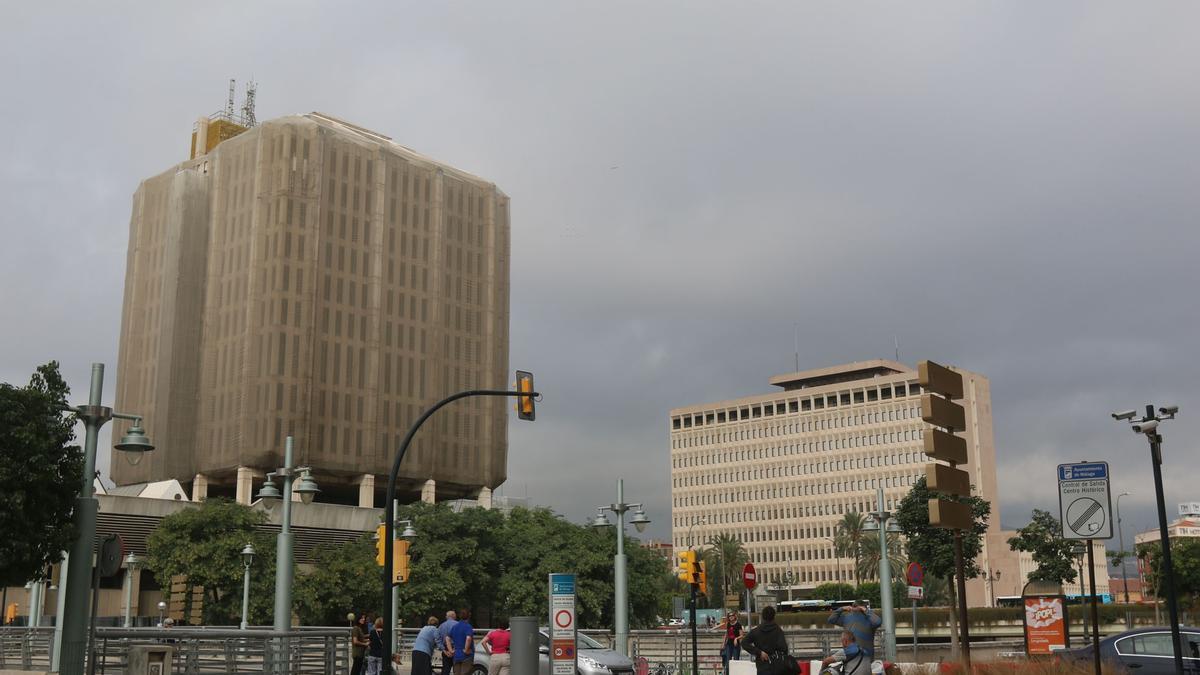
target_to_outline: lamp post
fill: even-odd
[[[841,587],[843,582],[842,577],[842,573],[840,563],[841,558],[839,554],[837,540],[833,537],[823,537],[821,538],[831,543],[832,550],[837,572],[837,580],[836,585],[838,596],[838,601],[842,600]]]
[[[1127,554],[1124,548],[1123,539],[1123,531],[1120,507],[1120,501],[1123,496],[1130,496],[1130,492],[1122,492],[1117,496],[1116,503],[1116,510],[1119,542],[1121,555],[1121,565],[1122,583],[1124,591],[1124,603],[1129,604],[1129,597],[1127,584],[1128,580],[1127,576],[1125,560]]]
[[[880,554],[879,564],[881,601],[881,612],[883,615],[885,657],[893,662],[896,658],[895,621],[893,605],[889,551],[887,537],[888,533],[896,533],[900,531],[898,524],[891,521],[892,513],[887,511],[883,488],[877,490],[877,510],[869,513],[872,519],[863,526],[865,531],[878,531]]]
[[[990,604],[994,607],[997,606],[997,602],[993,584],[1001,578],[1001,570],[990,571],[985,571],[984,576],[988,584],[990,600]]]
[[[242,613],[240,628],[245,631],[248,626],[248,612],[250,589],[250,570],[254,560],[255,555],[255,551],[251,543],[247,543],[241,552],[241,555],[244,566],[244,573]]]
[[[618,528],[616,533],[617,549],[614,559],[614,589],[615,593],[614,618],[615,647],[617,652],[627,656],[628,648],[628,608],[627,585],[627,562],[624,545],[625,512],[635,508],[634,514],[631,520],[640,534],[651,521],[645,514],[642,503],[624,503],[623,479],[617,479],[616,502],[605,506],[598,507],[598,513],[591,526],[598,528],[610,527],[612,524],[604,513],[605,509],[617,514]]]
[[[690,549],[693,545],[692,536],[692,530],[698,525],[706,525],[707,521],[706,516],[696,516],[686,531],[685,538],[685,546]]]
[[[281,528],[277,538],[277,552],[273,628],[277,633],[289,630],[292,611],[293,557],[293,536],[290,525],[291,515],[292,492],[299,494],[303,503],[311,503],[319,489],[312,477],[310,467],[293,467],[293,436],[287,436],[285,443],[284,466],[266,475],[266,479],[258,494],[259,499],[267,500],[264,505],[271,509],[273,499],[282,499]],[[286,652],[281,642],[276,663],[280,673],[287,672]],[[277,476],[283,479],[282,493],[273,482]],[[300,481],[293,487],[294,478],[299,473]]]
[[[1145,434],[1150,446],[1158,514],[1162,560],[1161,568],[1167,594],[1169,616],[1172,638],[1175,671],[1179,675],[1183,675],[1182,644],[1178,606],[1175,590],[1174,575],[1162,480],[1162,436],[1157,430],[1160,423],[1167,420],[1174,419],[1179,410],[1179,406],[1166,406],[1158,408],[1158,415],[1153,405],[1147,405],[1145,409],[1146,415],[1140,419],[1134,419],[1138,413],[1134,410],[1112,413],[1113,420],[1130,422],[1133,433]]]
[[[390,631],[391,653],[394,654],[398,653],[400,638],[398,627],[399,584],[393,583],[392,588],[392,602],[390,614]],[[395,520],[394,532],[401,525],[406,526],[397,537],[410,541],[416,537],[417,533],[411,520]],[[398,499],[393,507],[398,508]]]
[[[88,646],[88,622],[91,615],[90,604],[93,548],[95,544],[98,504],[93,494],[98,437],[100,429],[114,418],[134,421],[132,425],[114,449],[127,453],[126,457],[133,465],[140,461],[142,453],[153,450],[153,446],[145,436],[141,415],[118,413],[101,404],[103,385],[104,364],[92,363],[88,404],[66,408],[63,412],[74,413],[85,426],[84,460],[80,488],[72,518],[76,537],[71,544],[61,590],[64,597],[63,610],[60,617],[61,629],[61,647],[58,670],[63,675],[82,675]]]
[[[123,627],[128,628],[132,626],[132,599],[133,579],[134,573],[140,566],[142,561],[131,552],[125,558],[126,573],[125,586],[125,601]]]
[[[158,625],[161,629],[165,620],[165,611],[167,608],[167,603],[161,600],[157,603],[157,607],[160,613],[160,620]]]

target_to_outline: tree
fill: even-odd
[[[59,561],[75,537],[71,516],[79,493],[83,462],[81,447],[72,444],[74,420],[63,414],[69,389],[60,374],[58,363],[53,361],[37,368],[26,387],[16,387],[6,382],[0,385],[0,531],[5,533],[5,544],[0,549],[0,585],[19,586],[29,580],[44,578],[50,567]]]
[[[880,578],[880,545],[878,533],[872,533],[864,538],[861,547],[861,551],[858,572],[861,578]],[[903,544],[898,533],[887,533],[888,558],[893,577],[901,575],[906,563],[903,548]]]
[[[861,600],[867,600],[872,607],[879,608],[882,604],[881,584],[877,582],[865,582],[856,589],[853,598]],[[907,592],[907,585],[901,581],[894,581],[892,584],[892,595],[894,606],[898,606],[906,596]]]
[[[1165,588],[1166,580],[1162,568],[1161,545],[1158,541],[1136,545],[1139,558],[1143,560],[1146,581],[1156,597],[1165,597],[1169,593],[1174,592],[1182,607],[1195,609],[1200,608],[1200,539],[1193,537],[1176,537],[1171,540],[1171,553],[1174,583],[1173,589]]]
[[[1006,540],[1011,550],[1030,552],[1034,561],[1039,566],[1029,574],[1029,579],[1054,582],[1060,584],[1073,581],[1078,577],[1074,568],[1072,551],[1073,541],[1063,538],[1060,521],[1050,513],[1039,509],[1034,509],[1030,523],[1017,531],[1016,535]]]
[[[742,569],[749,559],[742,542],[734,534],[722,532],[708,540],[708,548],[704,552],[711,587],[713,580],[717,581],[716,596],[718,600],[716,607],[721,605],[720,600],[740,587]]]
[[[822,583],[814,588],[812,594],[814,599],[827,600],[848,600],[856,598],[856,592],[855,587],[844,583]]]
[[[957,656],[958,650],[956,593],[955,584],[955,537],[954,530],[930,526],[928,501],[937,498],[960,502],[969,506],[974,520],[972,528],[962,532],[963,565],[965,579],[979,576],[981,571],[976,561],[982,550],[983,539],[990,513],[990,503],[978,496],[961,497],[931,490],[927,486],[925,477],[919,477],[897,507],[895,517],[906,539],[909,559],[921,564],[927,575],[946,579],[950,598],[950,613],[952,650]]]
[[[251,543],[257,552],[251,571],[250,623],[263,624],[272,621],[275,574],[275,538],[256,529],[265,519],[265,514],[226,499],[209,498],[198,508],[189,508],[164,518],[148,539],[146,565],[164,589],[169,589],[173,579],[185,580],[185,615],[192,613],[190,604],[194,589],[203,588],[202,622],[206,624],[232,624],[240,621],[244,566],[240,554],[246,544]]]
[[[856,511],[851,511],[844,514],[842,519],[835,527],[835,555],[842,557],[853,557],[854,563],[855,582],[858,586],[861,582],[860,571],[863,539],[866,535],[864,528],[866,520],[865,515]]]
[[[295,584],[294,596],[296,612],[302,625],[340,625],[349,611],[357,613],[369,608],[376,608],[380,606],[381,567],[377,565],[375,543],[371,534],[366,534],[357,539],[340,545],[322,545],[313,552],[314,564],[310,572],[301,575]]]

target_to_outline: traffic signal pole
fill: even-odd
[[[532,389],[532,376],[528,376],[528,389],[523,391],[493,390],[469,390],[456,393],[442,399],[423,412],[408,430],[398,450],[389,475],[386,495],[384,524],[385,528],[384,557],[382,576],[382,616],[391,617],[393,609],[392,587],[394,575],[394,549],[396,498],[396,485],[401,464],[416,433],[426,420],[443,407],[460,399],[479,396],[500,397],[522,397],[521,403],[525,404],[527,398],[529,407],[528,418],[524,412],[521,418],[532,419],[532,403],[540,394]],[[383,646],[382,662],[385,667],[390,667],[392,654],[391,635],[394,631],[394,626],[386,625],[382,637]],[[519,383],[518,389],[526,389],[525,385]],[[519,382],[522,373],[518,372]]]
[[[697,607],[697,584],[690,584],[690,598],[691,602],[690,611],[690,619],[692,662],[692,675],[699,675],[698,647],[696,605]]]

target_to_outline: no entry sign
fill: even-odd
[[[745,587],[748,590],[753,590],[757,584],[757,577],[755,568],[752,563],[745,563],[742,574]]]

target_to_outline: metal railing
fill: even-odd
[[[307,628],[280,633],[267,629],[239,629],[202,627],[165,629],[97,628],[95,632],[95,672],[104,675],[125,675],[128,668],[130,650],[142,647],[172,647],[171,673],[175,675],[213,675],[221,673],[275,673],[325,675],[340,675],[349,671],[349,630],[344,628]],[[53,638],[53,628],[0,628],[0,669],[49,670],[49,645]]]
[[[658,673],[691,672],[691,634],[689,629],[673,630],[656,629],[631,631],[629,655],[637,660],[644,659],[651,672]],[[840,648],[841,629],[785,629],[784,633],[791,653],[799,658],[821,658],[830,654],[832,650]],[[721,671],[722,667],[720,650],[725,634],[702,629],[697,635],[697,646],[701,673]],[[750,658],[743,653],[742,658]]]

